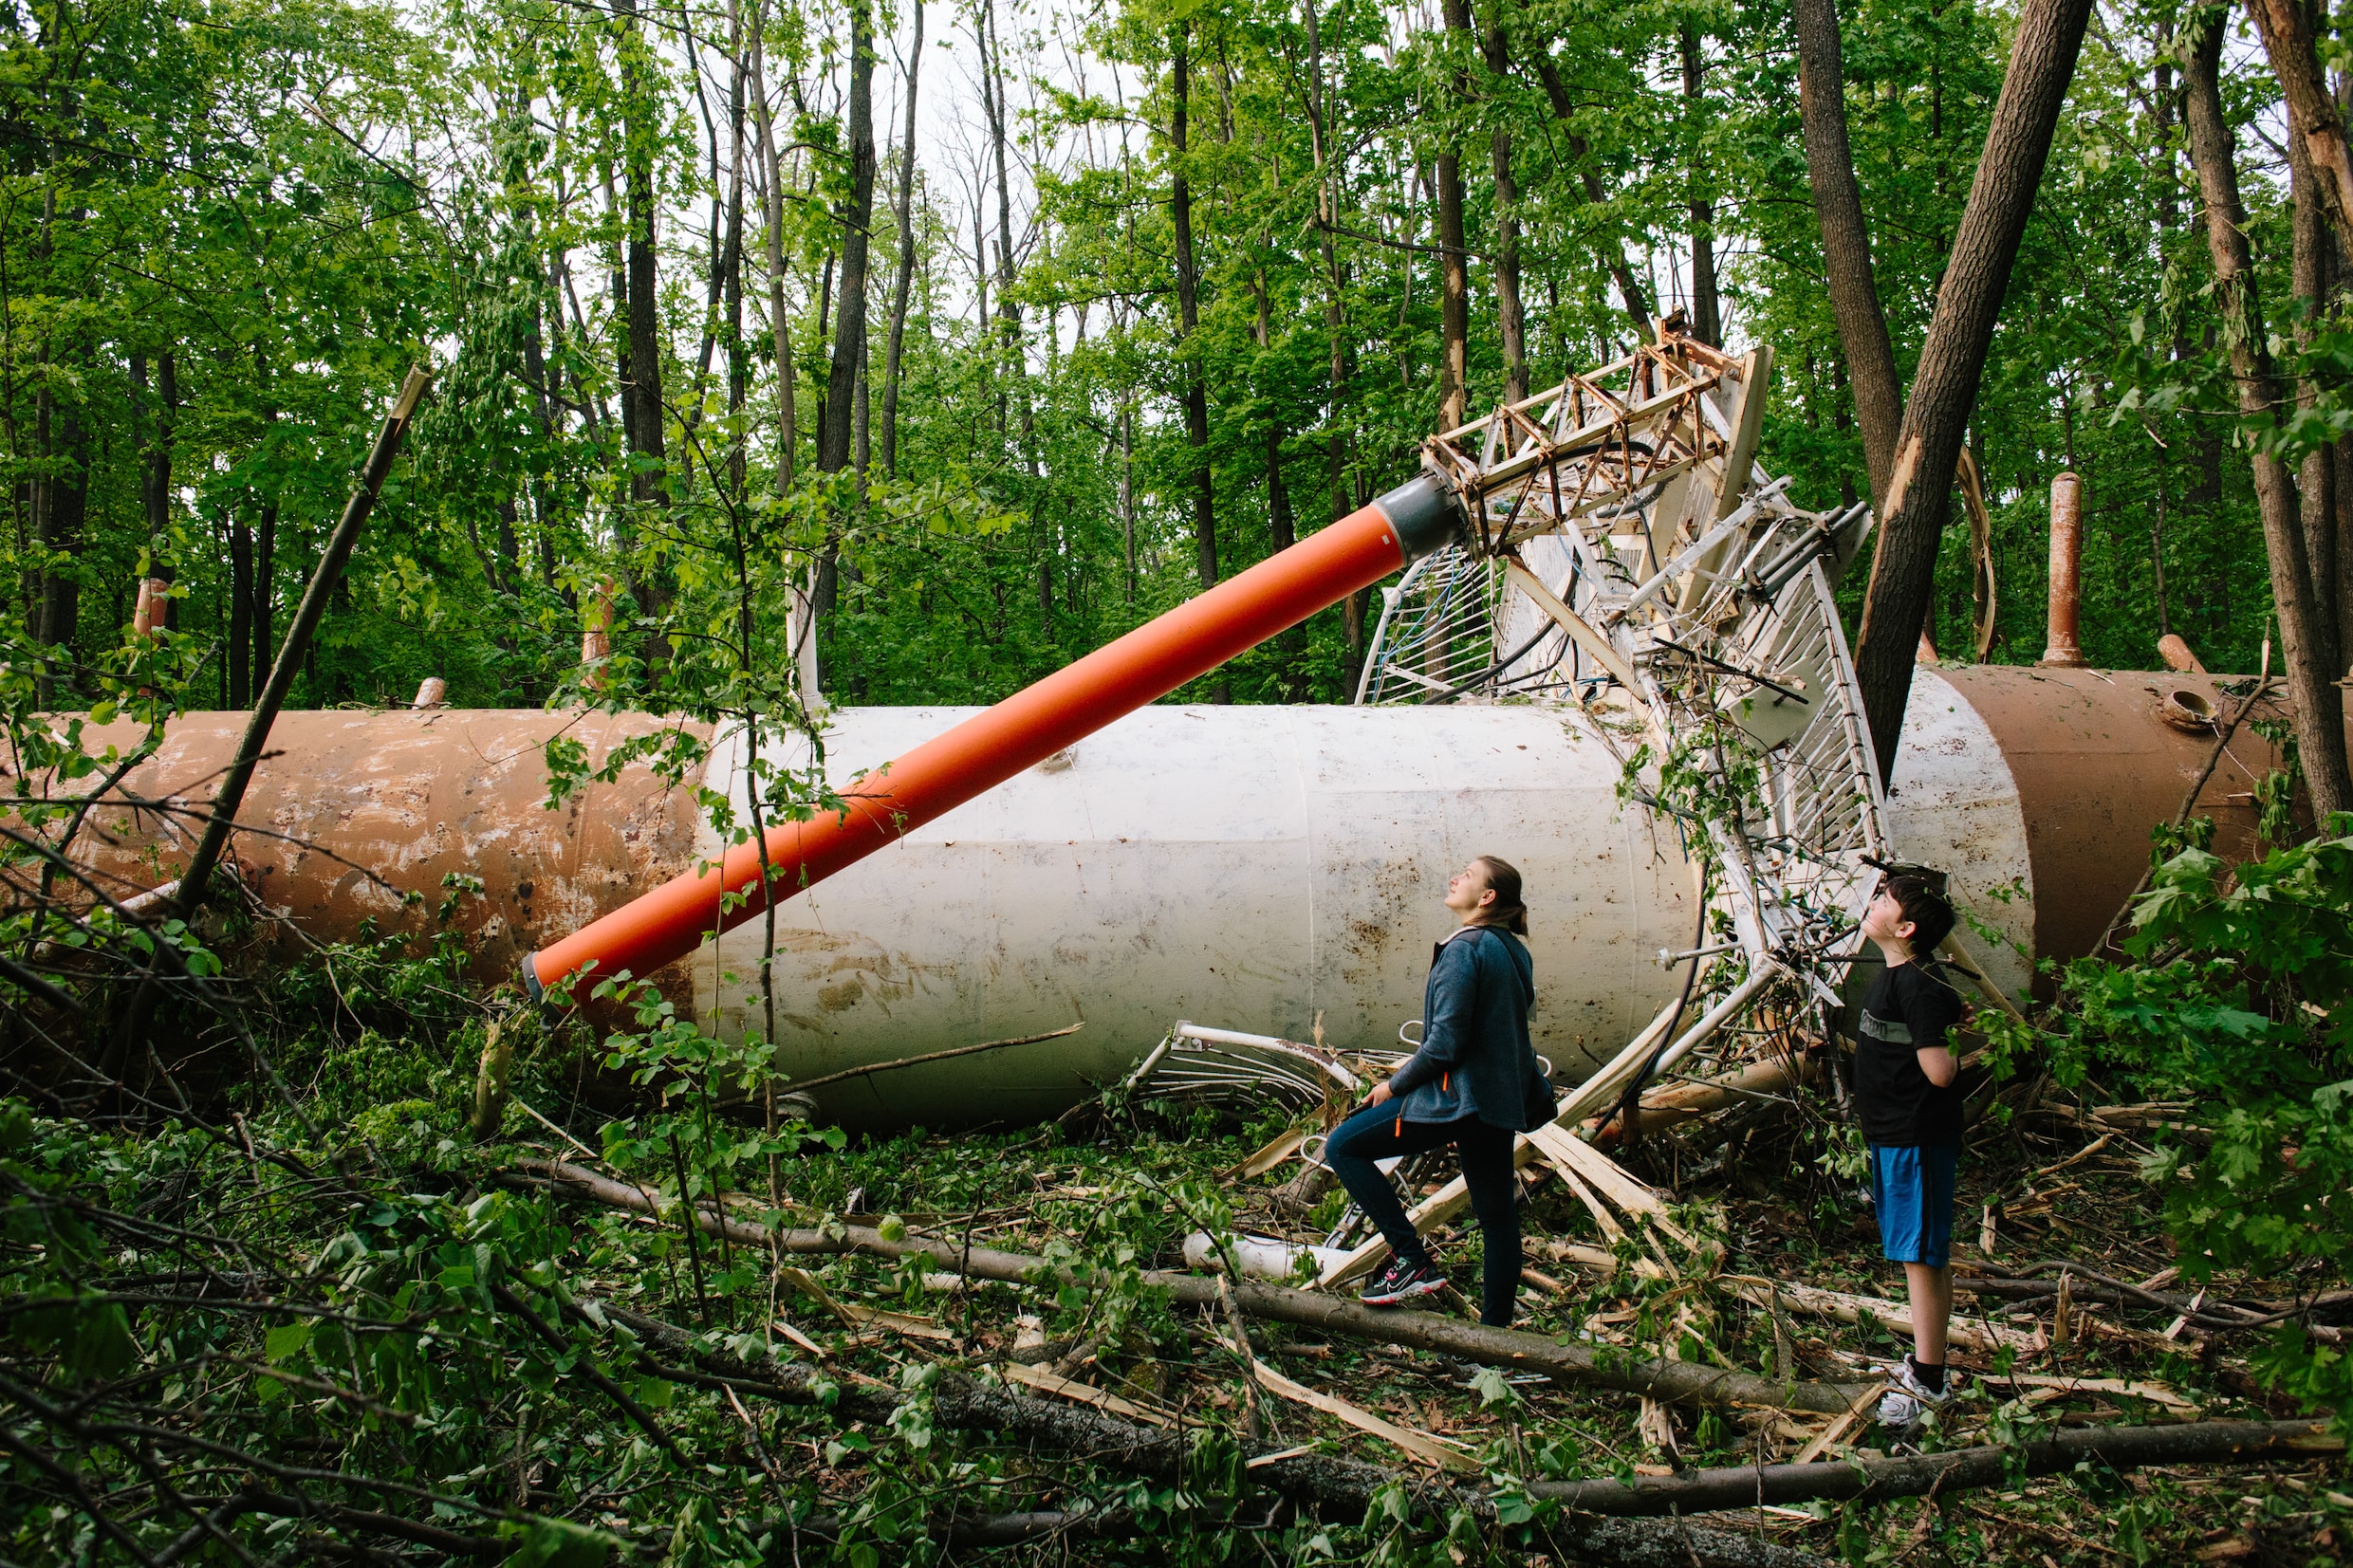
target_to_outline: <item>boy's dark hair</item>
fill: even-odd
[[[1528,935],[1527,913],[1522,896],[1522,878],[1517,869],[1497,857],[1481,855],[1475,860],[1486,869],[1489,888],[1495,893],[1495,902],[1481,924],[1501,926],[1517,935]]]
[[[1943,892],[1925,876],[1907,873],[1898,873],[1886,876],[1881,886],[1899,904],[1904,920],[1915,928],[1909,944],[1914,953],[1924,956],[1932,954],[1953,930],[1957,917]]]

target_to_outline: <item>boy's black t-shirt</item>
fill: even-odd
[[[1886,967],[1868,986],[1862,1004],[1855,1070],[1855,1102],[1862,1128],[1869,1143],[1886,1148],[1958,1144],[1962,1131],[1962,1098],[1956,1085],[1938,1089],[1918,1065],[1917,1053],[1920,1048],[1946,1043],[1947,1031],[1965,1015],[1963,1002],[1939,967],[1930,960]]]

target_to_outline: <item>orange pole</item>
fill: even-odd
[[[784,895],[807,888],[1108,724],[1451,541],[1460,529],[1461,513],[1438,479],[1428,473],[973,717],[861,781],[845,812],[771,828],[765,837],[771,876]],[[760,847],[747,842],[731,848],[720,867],[680,876],[527,959],[522,969],[532,997],[594,965],[596,976],[644,975],[688,954],[713,932],[732,929],[764,909]],[[722,913],[722,890],[739,899]]]

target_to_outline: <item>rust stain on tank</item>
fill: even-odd
[[[246,883],[315,938],[348,941],[371,916],[381,934],[433,935],[449,876],[479,879],[481,893],[458,892],[447,925],[464,939],[473,980],[511,980],[524,954],[694,864],[695,821],[693,791],[669,791],[646,766],[631,766],[612,784],[591,783],[562,810],[547,811],[544,744],[560,734],[584,746],[590,770],[633,737],[678,728],[707,741],[709,729],[652,715],[440,710],[288,711],[278,719],[239,816],[270,831],[235,834],[231,854]],[[123,781],[131,794],[182,808],[158,830],[156,812],[125,809],[100,813],[76,853],[94,879],[123,896],[175,875],[192,847],[187,811],[203,811],[244,730],[244,713],[190,713],[174,722],[159,751]],[[140,730],[122,723],[84,732],[91,747],[136,746]],[[692,999],[682,968],[654,977],[666,995]]]

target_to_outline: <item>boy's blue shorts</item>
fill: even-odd
[[[1945,1267],[1949,1262],[1958,1152],[1958,1145],[1932,1145],[1920,1147],[1869,1147],[1869,1164],[1873,1196],[1886,1261]]]

